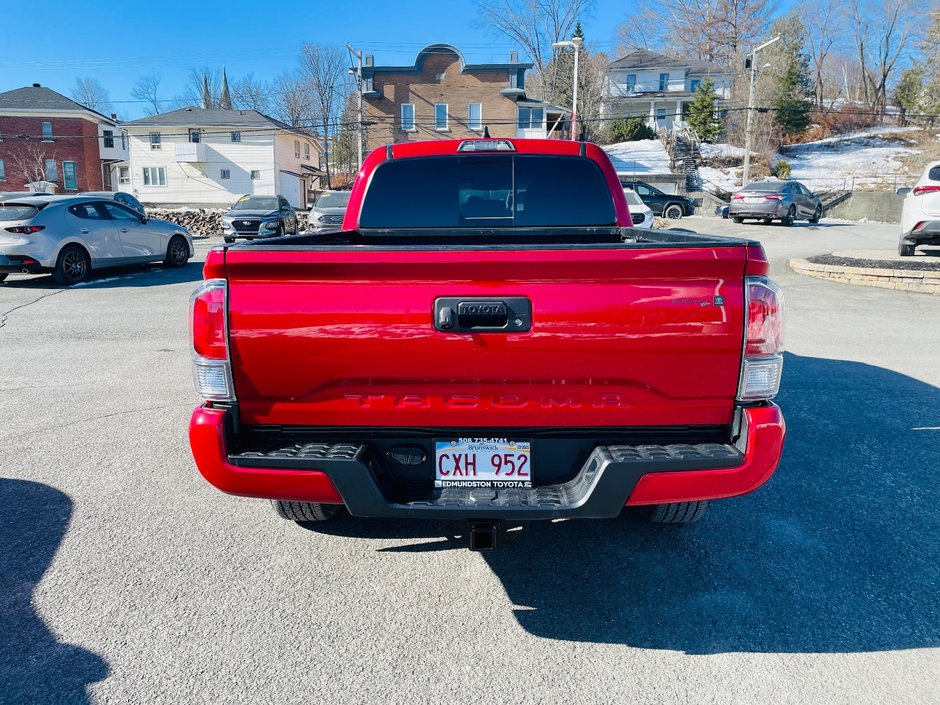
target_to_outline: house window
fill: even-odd
[[[113,130],[103,130],[103,148],[114,148],[114,135]]]
[[[121,184],[129,184],[130,180],[129,167],[118,167],[119,183]]]
[[[668,87],[669,75],[668,73],[659,73],[659,91],[666,91]]]
[[[161,150],[161,133],[156,132],[149,133],[150,145],[151,150]]]
[[[221,173],[220,177],[222,180],[226,180],[230,179],[230,169],[221,169]]]
[[[305,143],[304,146],[304,158],[309,161],[310,159],[311,152],[309,143]]]
[[[665,121],[667,113],[667,108],[656,108],[656,117],[657,121]]]
[[[695,92],[700,88],[701,82],[699,79],[692,79],[690,82],[690,92]]]
[[[447,113],[448,105],[439,103],[434,106],[435,122],[435,130],[443,131],[448,129],[448,115]]]
[[[76,163],[73,161],[64,161],[62,166],[63,168],[63,172],[64,188],[67,190],[77,190],[77,174]]]
[[[415,131],[415,122],[414,103],[403,103],[401,106],[401,130],[406,131]]]
[[[297,139],[294,142],[294,148],[295,158],[299,159],[300,157],[300,143]]]
[[[49,182],[58,182],[58,170],[56,161],[53,159],[45,159],[45,180]]]
[[[543,128],[544,112],[543,108],[519,108],[518,117],[518,128],[523,129],[538,129]]]
[[[261,178],[261,174],[260,170],[251,170],[250,173],[250,179],[253,180],[258,180]]]
[[[145,186],[166,186],[166,172],[164,167],[143,167],[143,181]]]
[[[0,160],[0,181],[4,181],[5,179],[5,166],[3,160]]]
[[[236,143],[241,142],[241,133],[238,131],[234,131],[232,132],[231,133],[231,142]]]
[[[41,122],[42,136],[42,141],[53,141],[52,122]]]
[[[200,143],[201,137],[200,130],[196,129],[190,129],[188,132],[188,138],[190,143]]]
[[[482,103],[468,103],[468,128],[472,130],[482,130]]]
[[[626,90],[629,92],[634,92],[636,88],[637,76],[636,74],[628,74],[626,78]]]
[[[363,89],[362,89],[364,93],[370,93],[374,91],[373,81],[373,77],[365,77],[363,80]]]

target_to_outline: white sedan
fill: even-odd
[[[168,221],[150,219],[113,200],[86,196],[35,196],[0,201],[0,282],[11,272],[39,273],[50,272],[57,283],[71,285],[86,279],[93,270],[136,263],[161,262],[168,267],[182,267],[194,254],[191,236],[184,227]]]
[[[634,228],[647,229],[651,229],[654,222],[654,215],[651,209],[644,203],[636,192],[629,188],[623,188]]]
[[[929,163],[913,189],[899,189],[898,193],[906,196],[902,204],[901,231],[898,250],[900,256],[911,256],[915,254],[915,247],[919,245],[940,245],[940,160]]]

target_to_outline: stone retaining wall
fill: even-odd
[[[812,263],[805,259],[791,259],[788,264],[795,272],[812,277],[851,284],[940,295],[940,271],[927,271],[896,269],[857,267]]]
[[[222,237],[222,216],[225,211],[221,209],[194,209],[190,210],[158,209],[146,208],[147,217],[165,220],[184,226],[192,235],[201,236],[211,236]],[[299,232],[305,232],[307,225],[307,214],[297,212]]]

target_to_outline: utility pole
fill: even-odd
[[[782,37],[778,36],[753,49],[750,55],[750,81],[748,103],[746,121],[746,132],[742,184],[744,186],[748,183],[749,179],[752,137],[752,129],[755,94],[755,85],[757,73],[757,65],[756,56],[759,51],[778,41]]]
[[[574,51],[573,92],[572,108],[571,131],[571,140],[577,140],[577,105],[578,85],[579,53],[583,43],[583,39],[577,35],[569,41],[554,42],[552,46],[557,48],[566,47],[572,47]]]
[[[356,58],[357,64],[355,71],[357,81],[358,95],[358,116],[357,145],[358,163],[357,170],[362,167],[363,157],[363,130],[364,126],[363,111],[363,88],[362,65],[362,51],[354,49],[348,42],[346,47],[350,54]]]

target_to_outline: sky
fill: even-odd
[[[90,6],[82,1],[45,0],[42,13],[27,13],[14,22],[0,22],[0,92],[39,83],[68,96],[78,78],[96,78],[107,90],[118,115],[128,120],[143,116],[143,106],[130,95],[137,78],[155,72],[161,76],[160,97],[168,100],[183,92],[190,67],[225,68],[231,83],[250,72],[255,79],[268,80],[295,66],[303,42],[341,46],[346,42],[374,56],[377,65],[412,64],[419,49],[433,43],[450,43],[462,51],[468,63],[508,60],[510,51],[519,47],[479,22],[476,2],[450,3],[381,0],[282,2],[277,3],[206,0],[165,0],[155,3],[131,2]],[[617,28],[633,5],[629,0],[596,0],[594,10],[582,20],[586,38],[594,50],[615,53]]]

